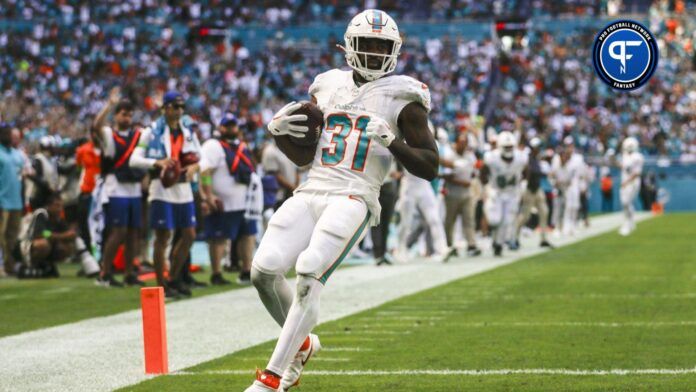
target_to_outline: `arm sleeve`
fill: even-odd
[[[137,146],[134,150],[129,160],[129,165],[135,168],[148,169],[152,168],[157,161],[156,159],[146,157],[146,152],[149,142],[151,136],[151,132],[149,128],[147,128],[141,133],[139,141]]]

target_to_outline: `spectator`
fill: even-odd
[[[14,263],[13,250],[17,239],[23,210],[22,194],[22,174],[25,164],[23,156],[18,149],[12,146],[12,129],[8,124],[0,123],[0,185],[0,230],[0,261],[4,261],[4,266],[0,266],[0,276],[14,274]]]

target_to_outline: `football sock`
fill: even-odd
[[[266,368],[275,373],[282,374],[288,366],[318,321],[318,317],[320,301],[320,294],[323,288],[323,284],[315,278],[303,275],[298,275],[297,291],[284,326],[272,356]]]
[[[256,288],[265,307],[277,323],[282,327],[284,324],[293,300],[293,292],[287,280],[283,275],[269,274],[260,271],[252,266],[251,273],[251,280]]]

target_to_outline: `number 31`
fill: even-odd
[[[327,118],[325,130],[332,132],[331,147],[326,147],[322,149],[321,165],[330,166],[336,166],[344,160],[347,146],[347,139],[353,131],[359,131],[358,141],[353,158],[351,169],[360,172],[364,171],[370,140],[365,133],[365,129],[370,120],[369,116],[361,116],[353,121],[346,113],[330,114]]]

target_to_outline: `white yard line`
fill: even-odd
[[[0,338],[0,390],[27,391],[105,391],[133,384],[151,378],[144,374],[141,315],[137,310]],[[169,367],[171,371],[180,370],[277,338],[280,329],[266,313],[253,287],[188,300],[168,303],[166,307],[168,333]],[[388,267],[360,266],[337,270],[328,282],[322,298],[321,323],[339,319],[402,297],[458,279],[487,271],[547,251],[536,246],[537,237],[523,239],[523,248],[517,252],[507,252],[503,258],[493,258],[488,250],[483,257],[472,259],[464,258],[445,264],[419,261],[407,264]],[[557,246],[566,245],[619,228],[622,218],[619,214],[593,218],[592,226],[574,237],[556,240]],[[332,337],[326,340],[358,340],[358,336]],[[647,219],[649,215],[641,215],[639,219]]]
[[[696,326],[696,321],[668,321],[646,322],[638,321],[636,322],[479,322],[451,323],[458,326],[474,328],[485,327],[573,327],[590,327],[613,328],[640,327],[646,327],[650,328],[655,327],[695,326]]]
[[[353,329],[347,331],[343,330],[329,331],[316,332],[322,336],[341,335],[350,335],[354,333],[361,335],[397,335],[412,334],[412,331],[407,330],[405,331],[383,330],[372,330],[368,329],[360,330],[351,330]]]
[[[394,370],[340,370],[334,371],[308,370],[302,373],[306,375],[327,376],[421,376],[425,375],[444,376],[487,376],[510,375],[559,375],[582,376],[613,376],[636,375],[673,375],[696,374],[696,367],[692,368],[662,369],[609,369],[605,370],[597,369],[549,369],[541,368],[519,369],[444,369],[440,370],[434,369]],[[183,371],[172,373],[173,376],[210,375],[244,375],[251,374],[251,370],[220,370],[196,372]]]
[[[346,358],[327,357],[323,356],[312,356],[312,362],[318,362],[316,361],[323,362],[348,362],[352,359]],[[239,358],[240,361],[251,361],[258,362],[261,366],[267,362],[269,358],[268,356],[264,357],[247,357]]]
[[[324,347],[323,349],[322,347],[322,352],[364,352],[373,351],[373,349],[372,348],[352,347]]]

